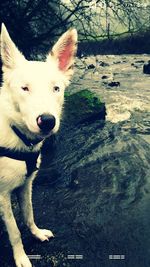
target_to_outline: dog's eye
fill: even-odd
[[[60,87],[56,86],[54,86],[53,91],[55,92],[59,92],[60,91]]]
[[[29,91],[29,88],[26,86],[20,88],[24,91]]]

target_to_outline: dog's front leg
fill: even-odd
[[[23,186],[19,189],[18,196],[20,206],[24,219],[25,223],[28,227],[33,235],[38,239],[42,241],[42,242],[46,240],[47,240],[48,242],[49,238],[53,237],[53,233],[49,230],[43,229],[39,229],[36,225],[34,221],[33,209],[32,204],[32,183],[36,174],[36,172],[31,175],[31,176],[27,178]]]
[[[8,194],[4,195],[0,195],[0,212],[6,226],[9,237],[10,242],[12,247],[15,261],[17,267],[31,267],[32,265],[24,251],[20,233],[18,228],[12,211],[10,195]]]

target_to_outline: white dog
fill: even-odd
[[[34,236],[42,241],[47,240],[53,236],[51,230],[40,229],[35,225],[32,206],[32,184],[37,172],[37,158],[39,159],[40,149],[44,139],[51,134],[56,133],[59,128],[60,120],[64,98],[64,89],[68,84],[73,72],[74,57],[76,52],[77,34],[76,30],[72,29],[64,33],[49,53],[45,62],[31,61],[26,60],[24,56],[19,51],[11,39],[3,23],[1,34],[1,54],[3,77],[3,85],[0,92],[0,212],[6,226],[13,251],[15,262],[17,267],[31,267],[31,262],[25,253],[18,228],[11,207],[11,192],[18,187],[19,202],[25,222]]]

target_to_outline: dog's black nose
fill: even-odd
[[[55,117],[54,116],[50,114],[45,113],[41,115],[37,118],[37,123],[39,127],[42,131],[48,132],[52,130],[54,128],[56,121]]]

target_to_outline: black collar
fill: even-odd
[[[39,143],[44,139],[41,138],[37,138],[39,139],[32,140],[26,137],[27,136],[23,134],[16,126],[12,125],[11,127],[15,133],[22,141],[25,145],[31,148],[33,148],[33,146]]]

